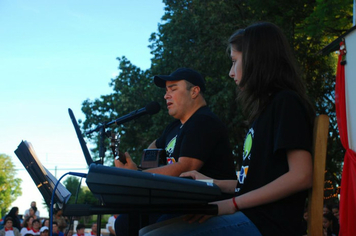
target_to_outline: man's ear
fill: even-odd
[[[198,86],[194,86],[191,91],[191,95],[193,99],[197,98],[200,92],[200,87]]]

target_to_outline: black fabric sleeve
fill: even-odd
[[[220,140],[220,136],[224,133],[223,127],[214,119],[208,116],[197,116],[195,118],[196,122],[188,124],[191,126],[186,130],[182,143],[179,156],[192,157],[201,160],[205,162],[207,158],[209,158],[216,148],[218,140]]]
[[[300,99],[296,93],[289,91],[285,91],[278,94],[274,101],[274,152],[275,152],[281,149],[289,150],[292,149],[302,149],[311,152],[312,136],[312,129],[308,121],[306,110]]]

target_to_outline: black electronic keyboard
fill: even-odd
[[[200,204],[205,205],[210,202],[217,200],[221,195],[221,191],[219,187],[214,184],[188,179],[144,172],[92,164],[87,175],[86,182],[92,193],[105,205],[125,205],[129,204],[136,205],[163,205],[190,204],[195,205]]]
[[[103,166],[94,162],[93,161],[72,110],[68,109],[69,114],[74,127],[86,160],[89,167],[89,171],[87,175],[87,184],[92,193],[105,205],[123,205],[127,204],[138,205],[161,205],[184,204],[208,204],[208,203],[221,198],[221,190],[214,184],[175,177],[136,171],[112,167]]]

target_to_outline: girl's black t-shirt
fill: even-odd
[[[296,93],[289,91],[280,91],[272,98],[271,102],[264,111],[252,124],[245,138],[242,166],[238,178],[237,191],[237,195],[243,194],[266,185],[289,171],[286,150],[301,149],[311,152],[312,144],[312,128],[307,116],[306,110],[301,100]],[[308,191],[302,191],[275,202],[247,209],[241,210],[257,227],[264,236],[273,235],[299,235],[307,192]]]

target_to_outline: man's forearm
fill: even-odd
[[[177,163],[179,162],[175,163],[159,167],[147,169],[143,171],[145,172],[154,173],[165,175],[174,176],[178,177],[183,171],[184,173],[186,168],[179,163]]]
[[[148,147],[147,149],[156,149],[157,148],[156,144],[156,140],[154,140]]]
[[[205,164],[201,160],[193,158],[187,157],[180,157],[178,161],[174,163],[156,168],[146,169],[145,172],[155,173],[165,175],[175,176],[179,176],[181,173],[194,170],[199,171],[201,167]]]

